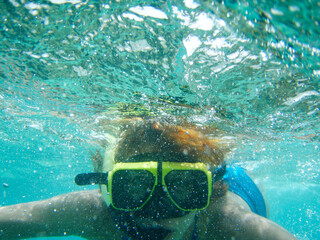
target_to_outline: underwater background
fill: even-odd
[[[76,173],[92,171],[90,156],[107,138],[108,129],[103,127],[103,123],[126,116],[182,116],[197,124],[214,126],[234,137],[238,143],[237,149],[228,161],[246,167],[253,178],[263,186],[270,210],[270,219],[284,227],[300,239],[320,239],[320,135],[320,27],[320,2],[315,0],[283,1],[191,1],[119,1],[60,0],[34,1],[20,0],[0,0],[0,206],[38,200],[69,192],[85,189],[75,185],[73,180]],[[81,239],[67,234],[65,239]]]

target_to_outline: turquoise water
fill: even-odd
[[[270,218],[293,233],[300,239],[320,239],[320,158],[319,134],[320,96],[320,43],[319,18],[320,4],[316,1],[161,1],[121,1],[117,2],[66,0],[34,1],[0,0],[0,205],[5,205],[37,200],[72,191],[81,190],[73,183],[73,178],[77,173],[92,170],[90,155],[105,140],[103,123],[125,115],[182,115],[192,122],[217,126],[237,138],[239,145],[233,156],[228,159],[246,167],[255,180],[263,183],[264,191],[270,207]]]

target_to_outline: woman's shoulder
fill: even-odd
[[[214,202],[212,202],[206,210],[200,212],[199,217],[198,232],[200,236],[200,239],[210,239],[211,236],[215,239],[271,239],[275,240],[294,239],[296,238],[280,226],[266,218],[252,212],[247,203],[238,196],[230,192],[227,193],[227,194]]]
[[[100,190],[92,190],[88,191],[83,191],[73,192],[65,194],[66,200],[71,211],[77,211],[78,220],[83,219],[79,222],[87,223],[85,228],[80,235],[88,239],[123,239],[123,234],[116,226],[111,216],[108,208],[104,200]],[[59,195],[61,196],[56,197],[63,197],[63,195]]]
[[[100,205],[100,203],[106,205],[104,201],[101,193],[100,190],[96,189],[97,190],[85,190],[81,191],[71,192],[53,197],[53,199],[56,198],[65,198],[72,201],[72,200],[85,201],[86,203],[90,203],[93,202]]]

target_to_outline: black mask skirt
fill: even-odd
[[[165,238],[171,231],[160,226],[153,221],[158,220],[181,217],[190,212],[186,211],[182,211],[175,206],[167,195],[163,190],[161,186],[156,186],[156,187],[151,198],[142,209],[135,211],[128,211],[118,210],[113,208],[111,204],[108,208],[111,215],[115,223],[130,239],[135,240],[160,240]]]

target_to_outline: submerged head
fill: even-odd
[[[123,216],[130,216],[136,219],[165,219],[181,217],[193,211],[206,208],[212,199],[224,195],[226,188],[221,179],[224,173],[224,156],[228,147],[220,140],[208,137],[205,133],[208,129],[198,127],[185,124],[173,124],[166,121],[138,119],[125,124],[123,131],[113,150],[107,150],[102,164],[98,164],[100,172],[107,172],[107,179],[101,188],[106,203],[116,211],[121,211]]]
[[[77,181],[85,184],[94,183],[101,183],[101,192],[113,216],[121,228],[132,229],[132,235],[141,234],[148,236],[154,236],[154,228],[158,226],[159,234],[166,235],[168,230],[159,225],[159,221],[169,221],[169,219],[185,219],[197,210],[205,209],[211,201],[224,195],[227,188],[221,179],[225,171],[224,156],[229,147],[222,140],[208,137],[205,133],[211,129],[202,128],[188,124],[177,124],[166,121],[137,119],[126,123],[119,140],[115,142],[114,146],[106,150],[105,156],[97,166],[98,175],[82,175]]]
[[[184,215],[186,211],[201,209],[207,207],[212,196],[222,196],[227,188],[219,181],[223,174],[225,147],[221,140],[210,138],[205,134],[206,129],[188,125],[179,125],[157,120],[144,120],[140,119],[127,123],[119,141],[118,141],[114,152],[105,156],[103,167],[103,171],[109,168],[108,187],[102,187],[102,192],[107,203],[112,205],[115,209],[127,211],[135,211],[135,214],[140,213],[146,216],[153,216],[157,218],[170,218]]]

